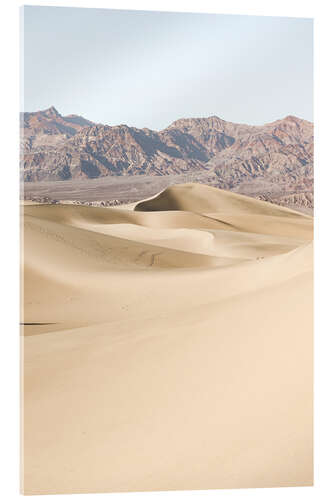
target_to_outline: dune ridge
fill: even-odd
[[[71,205],[28,205],[24,206],[24,304],[22,314],[24,343],[24,463],[22,490],[27,494],[292,486],[312,485],[312,217],[272,204],[202,185],[188,184],[169,187],[154,197],[136,204],[133,210]]]

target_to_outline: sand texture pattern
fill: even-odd
[[[299,486],[312,484],[312,251],[313,221],[312,217],[272,204],[202,185],[186,184],[170,187],[154,198],[138,203],[134,210],[70,205],[25,205],[24,210],[24,296],[22,316],[23,370],[24,389],[22,490],[26,494],[69,493]]]

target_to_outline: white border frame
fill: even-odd
[[[234,499],[293,499],[297,497],[316,500],[333,498],[332,456],[333,450],[332,358],[333,354],[333,332],[331,315],[332,273],[332,203],[333,170],[330,122],[333,116],[332,95],[332,10],[328,1],[288,0],[261,0],[231,0],[121,0],[31,1],[27,0],[26,5],[63,6],[189,12],[198,12],[231,14],[266,15],[315,18],[315,236],[315,487],[235,490],[135,493],[113,493],[111,499],[177,499],[198,498],[213,499],[217,498]],[[19,498],[19,331],[18,327],[19,309],[19,243],[18,170],[19,148],[18,130],[19,94],[19,7],[24,3],[17,0],[4,0],[2,4],[0,18],[3,24],[0,29],[2,58],[1,98],[1,167],[2,171],[1,228],[4,238],[0,245],[3,274],[1,282],[1,303],[4,307],[2,326],[1,393],[2,397],[1,426],[1,465],[2,479],[0,485],[1,496],[6,499]],[[64,499],[82,498],[86,500],[104,498],[104,494],[87,494],[83,495],[45,495],[41,498]]]

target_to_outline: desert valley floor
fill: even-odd
[[[24,403],[23,490],[25,494],[266,487],[312,485],[312,252],[313,218],[289,209],[204,185],[186,184],[169,187],[154,198],[138,203],[135,207],[105,208],[88,206],[24,204],[24,298],[22,315],[24,352]]]

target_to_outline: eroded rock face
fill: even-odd
[[[51,146],[60,144],[67,139],[71,137],[84,127],[94,125],[90,121],[76,115],[63,116],[52,106],[48,110],[29,113],[21,113],[21,117],[22,139],[25,153],[46,146]]]
[[[46,111],[22,114],[22,176],[25,181],[58,180],[135,175],[160,175],[197,173],[199,182],[207,182],[211,185],[253,196],[289,197],[296,193],[304,194],[306,201],[301,197],[295,198],[293,202],[313,204],[313,162],[313,123],[292,116],[261,126],[253,126],[228,122],[216,117],[177,120],[160,132],[132,127],[126,125],[110,126],[95,124],[76,115],[62,116],[53,106]]]

